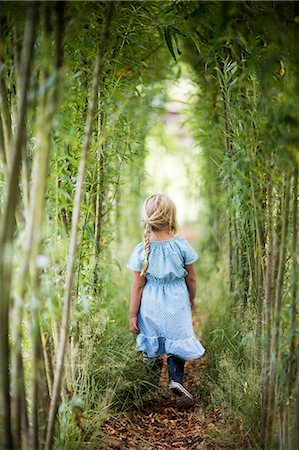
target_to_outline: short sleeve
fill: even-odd
[[[186,239],[183,239],[181,243],[181,249],[183,256],[184,261],[184,265],[192,264],[193,263],[198,259],[198,255],[197,253]]]
[[[134,271],[141,272],[143,263],[143,252],[144,254],[143,248],[143,244],[139,243],[134,249],[127,263],[127,268],[132,270]]]

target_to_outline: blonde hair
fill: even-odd
[[[171,234],[175,234],[177,231],[176,206],[167,194],[152,194],[144,202],[143,206],[142,221],[144,228],[144,253],[145,251],[144,261],[140,275],[140,276],[144,275],[148,267],[148,259],[150,251],[150,237],[152,232],[159,231],[168,230]]]

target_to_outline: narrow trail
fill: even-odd
[[[168,390],[168,375],[166,357],[164,354],[164,362],[160,381],[162,389],[159,397],[146,403],[141,411],[132,408],[121,415],[108,420],[102,428],[102,442],[95,450],[105,449],[132,450],[166,450],[174,448],[182,450],[203,450],[207,449],[220,450],[251,448],[242,443],[239,436],[229,442],[223,443],[227,440],[224,420],[219,409],[210,405],[208,396],[202,384],[201,374],[207,370],[207,352],[202,357],[196,360],[186,362],[185,367],[184,384],[193,395],[196,401],[194,406],[187,410],[179,410],[174,397]],[[197,312],[193,318],[195,333],[197,326]]]

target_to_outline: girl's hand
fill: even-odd
[[[194,299],[190,299],[191,310],[192,309],[194,309],[195,304],[195,300]]]
[[[137,316],[135,317],[130,317],[130,331],[135,334],[139,334],[140,332],[140,331],[137,325]]]

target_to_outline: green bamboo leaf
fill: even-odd
[[[179,48],[178,39],[178,37],[176,33],[173,34],[176,45],[177,51],[180,56],[181,52]]]
[[[166,43],[171,54],[175,60],[176,61],[177,61],[176,58],[172,44],[171,36],[170,31],[170,27],[166,25],[164,33],[165,37]]]
[[[174,30],[177,35],[180,35],[184,37],[186,37],[188,36],[175,27],[172,26],[172,28],[171,26],[172,30]]]

